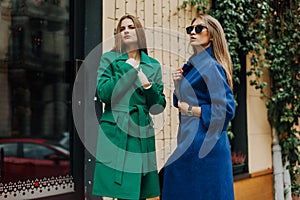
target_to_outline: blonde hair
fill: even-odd
[[[145,33],[143,27],[141,23],[135,16],[129,15],[125,15],[121,17],[118,23],[115,38],[115,44],[113,48],[112,47],[112,51],[115,51],[120,53],[124,53],[126,50],[126,49],[121,37],[121,24],[123,20],[127,18],[132,20],[135,27],[137,38],[138,44],[138,48],[140,52],[142,51],[148,54],[147,47],[146,38]]]
[[[222,27],[218,20],[209,15],[205,14],[201,14],[193,19],[191,25],[196,19],[200,18],[200,19],[205,21],[211,41],[211,45],[213,49],[213,54],[216,59],[222,66],[226,74],[227,81],[230,87],[233,88],[232,71],[232,61],[229,52],[224,32]],[[194,47],[194,54],[196,54],[196,50]]]

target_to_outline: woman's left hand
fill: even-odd
[[[182,101],[178,101],[178,106],[179,112],[183,113],[187,113],[189,105],[188,104],[188,103]]]
[[[146,76],[143,72],[142,69],[138,71],[138,74],[137,74],[140,81],[143,87],[149,87],[151,84]]]
[[[179,112],[181,112],[183,114],[187,114],[188,112],[189,104],[185,102],[179,101],[178,102],[178,106]],[[192,109],[189,111],[191,111],[193,116],[196,116],[201,117],[201,114],[202,110],[201,106],[192,106]]]

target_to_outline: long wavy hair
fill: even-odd
[[[218,20],[209,15],[205,14],[200,14],[192,20],[191,25],[196,19],[200,19],[203,20],[206,24],[211,41],[211,45],[213,49],[213,54],[216,59],[222,66],[225,71],[226,75],[227,81],[230,87],[233,88],[232,71],[232,61],[229,52],[223,28],[222,27]],[[194,47],[193,46],[194,54],[196,54],[196,48]]]
[[[132,20],[135,27],[137,37],[138,47],[138,48],[140,52],[142,51],[148,55],[147,45],[146,38],[145,34],[144,29],[141,23],[135,16],[129,15],[125,15],[121,17],[118,23],[115,38],[115,44],[113,48],[112,47],[112,51],[115,51],[120,53],[124,53],[126,52],[126,48],[125,45],[122,40],[121,35],[121,29],[120,31],[122,21],[127,18]]]

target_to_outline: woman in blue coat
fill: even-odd
[[[234,117],[235,105],[232,90],[232,65],[223,30],[219,22],[214,18],[208,15],[200,15],[192,20],[191,26],[187,27],[186,30],[190,37],[190,44],[193,48],[194,54],[182,68],[176,70],[173,76],[175,87],[173,98],[173,105],[178,108],[180,124],[178,130],[177,143],[177,147],[166,163],[164,171],[164,177],[162,191],[162,200],[181,200],[185,199],[194,200],[234,200],[232,168],[230,146],[226,130],[230,121]]]

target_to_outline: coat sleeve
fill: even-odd
[[[119,55],[119,54],[113,52],[109,52],[104,54],[101,58],[97,73],[98,73],[97,78],[97,94],[100,100],[106,104],[110,104],[126,94],[126,93],[133,85],[137,78],[137,71],[131,66],[124,61],[120,62],[123,65],[120,67],[118,67],[116,62],[115,62]]]
[[[201,119],[202,123],[205,127],[209,128],[209,126],[214,126],[215,120],[220,121],[223,123],[222,127],[222,131],[226,131],[228,126],[229,122],[233,119],[235,111],[235,106],[234,97],[231,89],[227,82],[225,73],[220,65],[218,65],[213,69],[211,69],[204,73],[203,78],[204,78],[209,90],[211,100],[211,104],[205,104],[201,106]],[[212,111],[212,109],[212,103],[214,107]],[[223,119],[221,117],[222,115]]]
[[[222,69],[222,67],[215,60],[204,55],[195,56],[192,61],[193,65],[198,68],[205,83],[206,83],[210,98],[210,105],[202,106],[201,117],[202,122],[208,127],[206,135],[203,143],[200,149],[199,154],[199,158],[205,157],[213,148],[217,142],[223,132],[227,129],[229,121],[233,118],[235,110],[235,105],[233,95],[231,89],[227,83],[225,74]]]
[[[166,102],[164,92],[164,88],[162,80],[162,75],[161,68],[160,64],[157,62],[153,63],[156,67],[155,68],[155,74],[153,80],[151,80],[152,82],[152,87],[151,87],[148,89],[144,89],[144,93],[145,93],[147,105],[151,114],[157,114],[162,113],[166,105]]]

